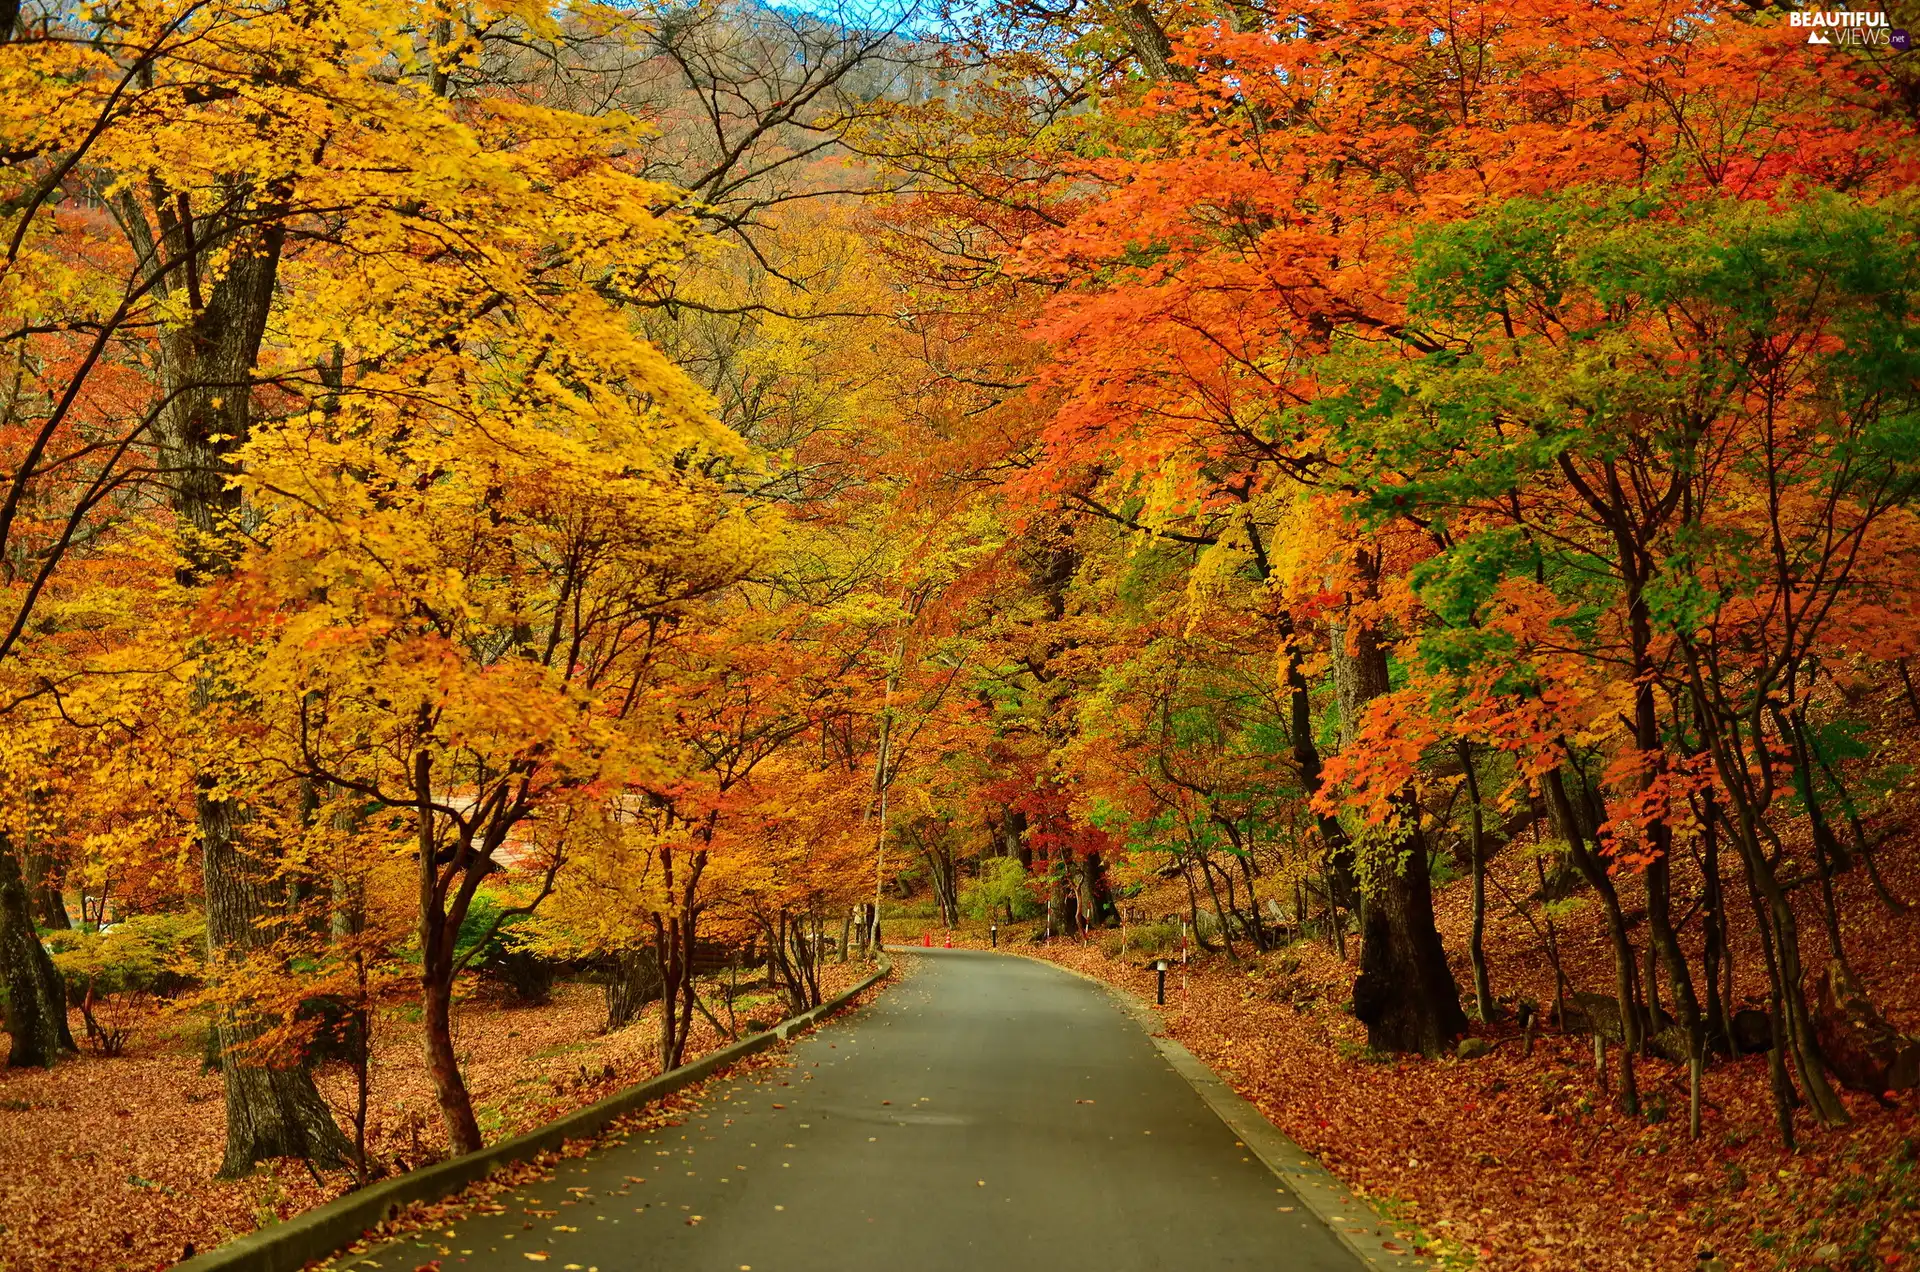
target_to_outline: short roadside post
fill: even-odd
[[[997,939],[998,931],[997,922],[990,924],[990,943],[992,948],[997,948]]]
[[[1166,976],[1168,969],[1168,962],[1165,958],[1155,960],[1154,967],[1157,979],[1156,998],[1156,1005],[1164,1006],[1165,999]]]

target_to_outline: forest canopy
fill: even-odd
[[[486,1142],[455,1037],[469,999],[568,978],[600,987],[607,1031],[645,1019],[659,1069],[680,1064],[746,965],[796,1013],[822,1001],[822,967],[897,914],[1082,942],[1160,922],[1159,946],[1240,963],[1319,939],[1341,960],[1342,1008],[1374,1056],[1443,1057],[1465,1036],[1551,1029],[1617,1047],[1617,1107],[1644,1117],[1641,1065],[1678,1066],[1700,1135],[1703,1073],[1725,1067],[1767,1102],[1778,1147],[1831,1142],[1920,1083],[1920,1010],[1892,953],[1912,940],[1920,645],[1920,68],[1883,22],[1810,46],[1804,14],[1777,5],[1639,0],[1316,0],[1293,6],[1191,0],[793,11],[737,0],[676,4],[0,0],[0,944],[11,1067],[90,1066],[126,1048],[128,1020],[187,1021],[223,1086],[225,1178],[292,1156],[348,1186],[396,1166],[367,1145],[377,1020],[391,1019],[433,1090],[436,1153]],[[1489,925],[1532,950],[1526,975],[1489,966]]]

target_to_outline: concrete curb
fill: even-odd
[[[522,1135],[472,1153],[376,1183],[282,1222],[233,1240],[172,1266],[171,1272],[296,1272],[313,1260],[327,1258],[410,1205],[440,1200],[486,1177],[499,1167],[560,1148],[568,1140],[591,1139],[620,1117],[708,1077],[735,1062],[784,1041],[844,1007],[853,998],[891,974],[892,962],[883,949],[875,971],[851,989],[762,1033],[749,1036]]]
[[[1069,967],[1030,955],[1016,954],[1072,974],[1106,991],[1139,1025],[1177,1073],[1191,1084],[1213,1112],[1319,1220],[1369,1268],[1430,1272],[1437,1264],[1399,1248],[1389,1248],[1388,1242],[1398,1243],[1393,1227],[1322,1164],[1271,1123],[1262,1112],[1177,1041],[1161,1033],[1165,1023],[1152,1007],[1128,990]]]

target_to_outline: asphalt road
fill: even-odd
[[[975,952],[917,951],[924,964],[872,1005],[797,1042],[790,1064],[715,1083],[702,1107],[682,1125],[638,1135],[623,1146],[563,1163],[553,1181],[501,1196],[509,1211],[375,1252],[350,1267],[409,1272],[437,1258],[440,1269],[577,1269],[588,1272],[1155,1272],[1261,1269],[1271,1272],[1354,1272],[1363,1266],[1234,1136],[1108,997],[1080,979],[1034,961]]]

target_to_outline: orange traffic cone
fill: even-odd
[[[948,933],[945,938],[945,948],[949,949],[953,948],[952,938],[951,933]]]

